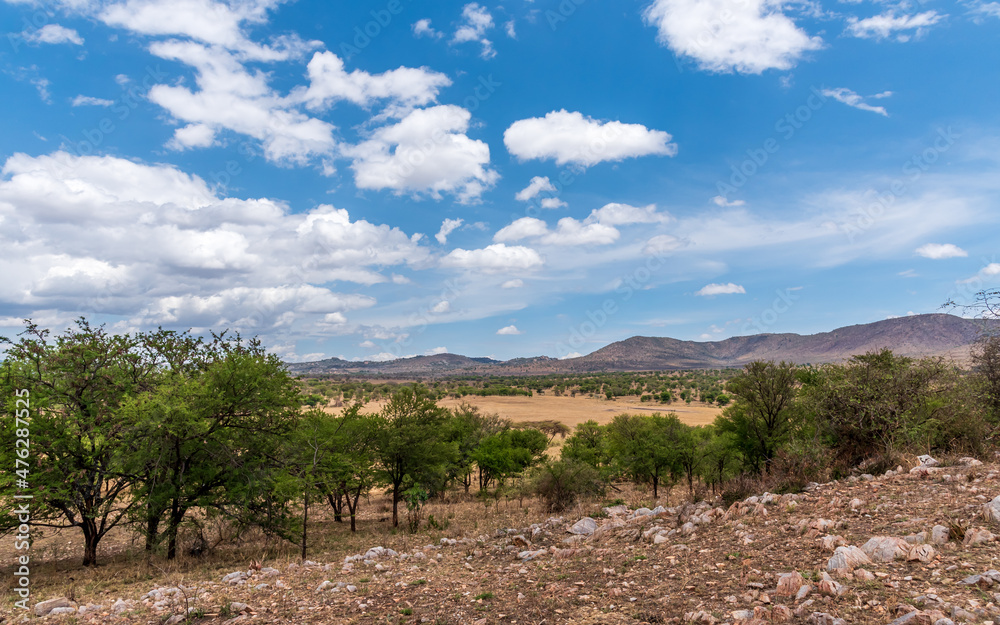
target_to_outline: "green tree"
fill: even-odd
[[[526,469],[536,464],[542,459],[549,444],[549,439],[543,432],[533,429],[511,429],[490,435],[483,439],[473,454],[473,458],[479,469],[480,480],[480,491],[486,491],[492,482],[502,485],[505,480],[518,475]]]
[[[448,419],[447,441],[454,443],[456,450],[456,459],[451,468],[449,479],[460,479],[467,495],[471,486],[472,480],[472,467],[475,461],[473,456],[483,439],[491,435],[509,428],[510,420],[501,419],[496,413],[490,414],[483,414],[474,406],[463,402],[456,408],[452,410],[452,418]]]
[[[735,398],[735,403],[726,409],[715,422],[721,431],[733,434],[747,464],[757,473],[762,469],[769,473],[773,458],[783,443],[787,441],[793,430],[795,413],[793,404],[796,393],[795,366],[785,362],[776,365],[773,361],[757,361],[746,364],[741,373],[732,378],[726,388]]]
[[[147,547],[157,540],[156,529],[164,520],[167,559],[176,557],[178,530],[188,513],[195,508],[210,509],[243,522],[255,523],[277,533],[287,533],[285,499],[266,489],[284,480],[281,468],[287,464],[280,442],[294,430],[300,404],[298,388],[277,356],[267,353],[257,338],[245,341],[238,335],[228,337],[223,333],[197,351],[194,365],[162,373],[157,389],[129,399],[124,408],[134,426],[129,472],[135,477],[134,504],[145,507]]]
[[[562,458],[576,460],[587,464],[600,471],[606,471],[612,462],[608,449],[606,428],[592,419],[577,425],[573,434],[566,439],[561,451]]]
[[[887,349],[856,356],[844,364],[825,366],[806,387],[805,398],[818,423],[827,430],[841,458],[852,463],[881,455],[888,457],[898,448],[942,449],[978,448],[986,436],[981,404],[975,401],[975,393],[969,386],[969,381],[941,359],[914,359],[897,356]]]
[[[402,499],[404,491],[417,486],[434,493],[446,480],[449,467],[455,463],[457,458],[457,444],[446,440],[448,412],[433,401],[419,394],[412,388],[405,388],[394,393],[379,416],[378,423],[379,434],[375,446],[375,451],[385,483],[389,486],[393,501],[393,526],[398,528],[398,504]]]
[[[653,488],[653,496],[657,497],[661,481],[672,477],[677,474],[677,444],[681,424],[675,415],[633,415],[623,414],[615,417],[607,427],[608,441],[608,449],[616,464],[624,474],[637,483],[650,482]]]
[[[52,341],[49,332],[28,320],[19,340],[1,339],[8,345],[4,366],[3,386],[2,459],[5,467],[14,467],[16,395],[22,388],[28,391],[30,422],[30,466],[27,480],[34,496],[31,522],[35,527],[79,528],[84,538],[83,566],[96,565],[98,545],[108,532],[126,520],[133,504],[126,498],[133,481],[126,468],[129,455],[135,453],[133,424],[121,415],[121,402],[152,387],[156,364],[133,335],[114,335],[81,319]],[[7,471],[4,486],[5,530],[17,525],[11,514],[14,475]]]

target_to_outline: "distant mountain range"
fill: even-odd
[[[1000,321],[973,320],[946,314],[924,314],[850,326],[814,335],[784,334],[761,334],[736,337],[714,342],[685,341],[666,337],[633,337],[614,343],[582,357],[560,360],[547,357],[517,358],[505,361],[446,354],[406,358],[383,362],[371,361],[348,361],[336,358],[304,363],[287,363],[288,370],[295,374],[314,375],[337,374],[364,374],[405,377],[464,374],[527,375],[535,374],[665,370],[736,367],[755,360],[791,361],[799,364],[836,362],[873,350],[889,348],[901,356],[943,356],[962,361],[968,359],[969,347],[983,332],[1000,330]]]

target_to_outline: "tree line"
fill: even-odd
[[[20,491],[33,495],[32,525],[81,531],[84,541],[83,565],[95,565],[100,541],[117,527],[141,533],[147,553],[162,552],[168,560],[177,557],[180,527],[194,517],[221,517],[238,528],[250,526],[301,543],[305,554],[310,504],[330,505],[338,522],[347,518],[355,530],[359,501],[373,489],[385,487],[392,497],[392,525],[400,525],[399,504],[415,515],[422,501],[455,485],[487,491],[540,462],[549,444],[549,435],[535,428],[515,428],[512,423],[466,405],[450,411],[438,406],[420,386],[397,388],[382,411],[369,415],[356,403],[335,416],[304,405],[300,386],[274,354],[268,354],[258,340],[223,333],[206,338],[161,329],[134,334],[113,334],[82,319],[58,337],[30,322],[17,340],[8,340],[0,385],[3,401],[0,530],[11,531],[19,525],[12,496]],[[20,389],[28,389],[30,434],[26,468],[15,473],[16,398]]]

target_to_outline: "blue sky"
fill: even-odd
[[[166,0],[4,0],[0,5],[0,64],[4,112],[0,119],[0,333],[13,335],[25,317],[57,329],[81,314],[121,331],[155,328],[235,330],[257,335],[286,360],[382,359],[447,351],[475,356],[573,356],[637,334],[709,341],[758,332],[811,333],[908,314],[934,312],[948,299],[964,300],[1000,282],[998,249],[1000,117],[1000,4],[983,0],[788,2],[773,0],[517,0],[471,3]]]

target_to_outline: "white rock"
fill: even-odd
[[[568,529],[568,532],[577,535],[591,535],[597,530],[597,522],[592,517],[584,517],[578,521]]]
[[[905,559],[909,553],[910,545],[903,539],[894,537],[876,536],[861,546],[861,550],[870,557],[873,562],[891,562],[898,559]]]
[[[990,522],[1000,525],[1000,496],[998,496],[990,502],[984,505],[982,512],[985,519]]]
[[[948,527],[940,525],[936,525],[932,528],[931,537],[931,543],[940,545],[945,544],[949,541],[950,531]]]
[[[928,544],[919,544],[912,547],[906,557],[906,561],[919,561],[925,563],[927,563],[934,559],[936,554],[934,548]]]
[[[921,455],[916,458],[922,466],[931,467],[935,467],[939,465],[938,461],[929,455]]]
[[[836,548],[833,555],[829,560],[826,568],[829,572],[838,569],[845,569],[852,570],[864,564],[870,564],[872,561],[866,552],[855,546],[841,546]]]

